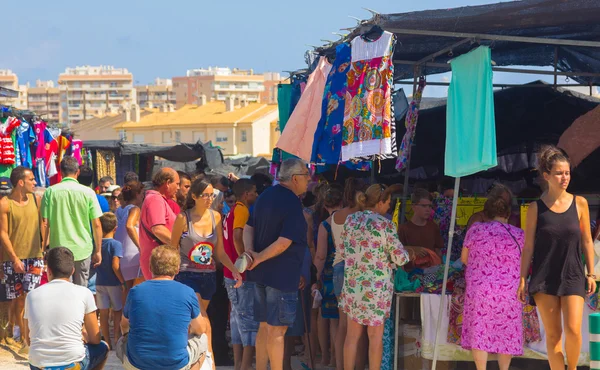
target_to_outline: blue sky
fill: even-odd
[[[10,44],[0,56],[0,68],[13,69],[19,76],[20,83],[35,83],[35,79],[54,80],[67,66],[88,65],[112,65],[129,69],[138,84],[151,83],[155,77],[167,78],[183,75],[187,69],[211,66],[227,66],[247,69],[252,68],[257,72],[294,70],[305,67],[304,54],[309,45],[322,45],[321,39],[334,40],[338,37],[331,33],[356,24],[348,15],[366,19],[371,15],[362,7],[367,7],[382,13],[396,13],[409,11],[494,3],[499,0],[422,0],[418,1],[396,0],[305,0],[301,1],[273,0],[243,0],[215,1],[193,0],[115,0],[91,1],[57,0],[53,1],[32,0],[28,1],[6,1],[1,12],[15,16],[3,17],[3,29],[10,34]],[[437,89],[437,96],[444,89]]]

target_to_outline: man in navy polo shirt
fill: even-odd
[[[266,370],[269,362],[272,370],[282,370],[284,353],[284,337],[288,328],[294,324],[302,264],[307,247],[307,227],[303,214],[303,209],[299,196],[307,191],[310,175],[305,163],[298,159],[287,159],[281,166],[278,185],[266,189],[255,204],[254,211],[244,229],[243,239],[245,248],[254,258],[247,275],[247,280],[255,282],[254,319],[261,324],[256,338],[256,370]]]

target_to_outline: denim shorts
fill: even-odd
[[[216,272],[192,272],[184,271],[175,276],[175,280],[193,289],[195,293],[199,294],[203,300],[211,300],[217,289],[216,284]]]
[[[268,325],[281,327],[284,326],[293,326],[296,316],[298,297],[298,291],[286,292],[260,284],[254,283],[254,319],[258,322],[266,322]]]
[[[236,281],[228,278],[224,278],[225,285],[231,305],[230,319],[231,339],[232,344],[240,344],[245,347],[250,346],[255,346],[256,337],[259,327],[259,323],[254,320],[253,306],[254,298],[254,283],[250,282],[244,282],[241,287],[235,288]]]
[[[333,266],[333,276],[334,292],[335,296],[339,299],[343,288],[344,278],[344,271],[345,263],[341,262]]]
[[[91,370],[96,368],[100,364],[105,361],[108,356],[109,349],[107,344],[103,341],[101,341],[100,344],[85,344],[85,357],[82,361],[62,366],[45,367],[45,369],[70,370]],[[30,370],[40,370],[40,368],[30,364]]]
[[[304,335],[307,331],[307,329],[309,333],[311,329],[311,318],[312,296],[310,286],[308,286],[304,289],[298,291],[298,299],[296,307],[297,312],[296,317],[292,326],[288,327],[285,336],[288,337],[299,337]],[[304,300],[304,306],[306,310],[303,309],[303,302]]]

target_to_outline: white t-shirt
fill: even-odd
[[[85,315],[97,310],[93,295],[90,290],[61,279],[56,279],[34,290],[27,295],[25,306],[24,317],[28,322],[31,343],[29,353],[29,361],[33,366],[40,367],[60,366],[81,361],[85,358],[85,349],[82,337],[82,330]]]

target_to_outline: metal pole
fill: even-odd
[[[404,177],[403,193],[401,207],[401,213],[399,219],[399,225],[404,223],[405,219],[406,205],[408,198],[409,177],[411,157],[412,146],[407,148],[408,154]],[[413,70],[413,101],[416,94],[417,90],[418,75],[420,74],[420,66],[415,66]]]
[[[514,68],[500,67],[492,67],[492,70],[496,72],[517,73],[527,74],[548,75],[553,76],[556,72],[556,75],[562,76],[577,77],[577,76],[584,77],[600,77],[600,73],[592,72],[568,72],[536,70],[531,70]],[[451,69],[450,64],[446,63],[433,63],[429,62],[427,63],[423,63],[422,66],[444,69]],[[416,61],[400,60],[394,60],[393,64],[414,65],[417,63]]]
[[[439,347],[438,347],[441,324],[445,305],[446,293],[446,288],[447,284],[452,246],[453,241],[456,218],[458,195],[459,197],[460,177],[456,177],[455,181],[452,210],[449,231],[449,235],[446,256],[445,268],[441,295],[441,299],[436,327],[436,334],[434,343],[434,352],[432,370],[436,370],[437,358],[439,354]]]
[[[556,39],[536,37],[527,37],[511,36],[477,33],[455,32],[434,31],[405,29],[395,28],[389,28],[383,27],[386,31],[397,34],[433,36],[459,38],[474,38],[484,40],[490,40],[514,42],[539,44],[548,45],[573,46],[600,47],[600,42],[596,41],[571,40],[569,39]]]
[[[546,88],[553,85],[549,84],[493,84],[493,87],[501,88],[524,87]],[[558,87],[589,87],[590,85],[589,83],[583,84],[562,84],[560,83],[555,86]],[[433,82],[427,81],[427,86],[448,86],[451,84],[448,82]],[[395,84],[407,85],[411,85],[414,83],[411,81],[395,81]]]
[[[554,87],[556,88],[558,82],[557,80],[558,74],[557,76],[558,68],[557,70],[558,58],[558,47],[555,47],[554,54]]]

